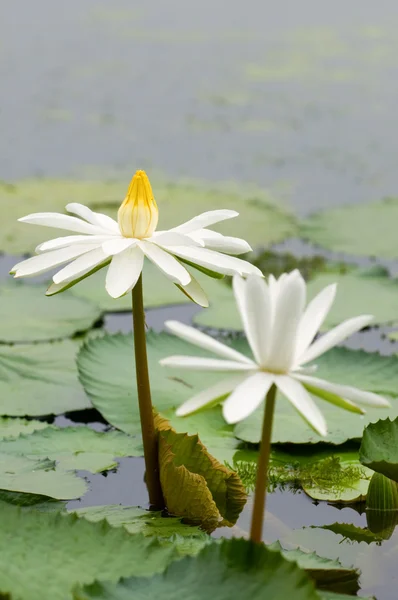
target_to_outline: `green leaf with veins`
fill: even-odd
[[[32,420],[20,418],[16,418],[0,417],[0,440],[6,440],[16,438],[22,434],[26,435],[38,430],[44,429],[48,427],[48,423],[45,421]]]
[[[30,435],[24,435],[12,440],[0,441],[0,453],[19,455],[27,455],[31,457],[49,458],[56,461],[61,468],[67,470],[85,470],[95,473],[114,468],[117,464],[114,457],[141,456],[143,452],[141,439],[135,439],[119,431],[112,431],[105,433],[97,432],[87,427],[75,427],[59,428],[50,426],[43,430],[34,432]]]
[[[103,521],[96,523],[71,515],[20,509],[3,503],[0,508],[2,517],[0,524],[0,591],[20,600],[43,600],[44,597],[53,600],[63,600],[72,599],[72,588],[77,584],[92,584],[96,578],[116,583],[121,576],[148,576],[162,571],[178,555],[172,546],[163,546],[155,539],[146,538],[141,535],[131,535],[125,529],[111,526]]]
[[[45,296],[45,287],[41,285],[35,285],[12,281],[8,281],[0,286],[0,300],[2,307],[0,314],[0,342],[19,342],[48,341],[72,336],[90,329],[101,318],[101,310],[96,304],[76,297],[69,293],[63,294],[51,299]]]
[[[398,418],[393,421],[389,419],[381,420],[370,424],[365,428],[360,449],[360,459],[361,463],[373,470],[386,476],[394,481],[398,482]]]
[[[66,340],[58,342],[30,345],[0,346],[0,415],[22,416],[27,415],[34,416],[52,414],[61,414],[65,412],[89,408],[91,404],[81,387],[78,380],[76,364],[76,355],[80,345],[77,341]]]

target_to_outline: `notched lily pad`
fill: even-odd
[[[211,531],[220,526],[234,526],[247,500],[246,492],[237,474],[221,464],[213,457],[209,453],[196,435],[191,436],[175,432],[167,421],[157,415],[154,422],[159,434],[159,456],[160,478],[166,505],[169,512],[174,515],[185,518],[190,522],[200,524],[204,530]]]
[[[360,459],[361,463],[377,472],[382,474],[398,483],[398,417],[393,422],[389,419],[381,420],[370,424],[365,428],[360,449]]]

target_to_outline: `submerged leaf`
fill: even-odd
[[[393,421],[387,419],[378,421],[369,425],[365,428],[360,450],[360,459],[363,464],[377,472],[382,474],[398,483],[398,417]]]
[[[274,600],[285,600],[290,597],[296,600],[319,600],[319,596],[310,577],[293,562],[286,560],[279,551],[272,550],[261,544],[256,545],[241,539],[232,539],[206,546],[197,557],[184,559],[170,565],[164,574],[150,578],[135,578],[123,580],[117,584],[97,583],[76,592],[75,600],[143,600],[149,598],[160,600],[205,600],[212,598],[219,600],[229,600],[233,598],[260,600],[267,598]]]
[[[72,598],[72,588],[77,584],[89,584],[99,578],[116,583],[121,576],[146,576],[161,572],[177,555],[172,547],[162,547],[158,541],[139,535],[131,535],[122,528],[111,527],[107,522],[93,523],[73,515],[23,510],[6,504],[2,504],[0,526],[0,590],[20,600],[42,600],[47,597],[53,600],[66,600]]]
[[[238,475],[212,457],[196,435],[181,434],[172,429],[167,420],[157,415],[155,419],[155,426],[159,435],[159,464],[162,489],[168,511],[172,514],[185,518],[190,522],[199,523],[204,530],[211,531],[220,526],[234,526],[247,500],[247,495]]]
[[[27,415],[34,416],[52,414],[60,414],[66,411],[80,410],[92,406],[80,386],[75,362],[79,344],[70,340],[60,342],[32,345],[0,346],[0,415],[22,416]]]

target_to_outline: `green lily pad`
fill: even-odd
[[[183,523],[179,517],[164,517],[161,512],[149,511],[136,507],[129,507],[117,505],[85,507],[71,512],[92,522],[97,522],[105,519],[112,527],[123,527],[131,534],[141,534],[147,537],[155,537],[163,543],[171,543],[181,555],[196,555],[211,539],[207,534],[196,526]]]
[[[398,482],[398,418],[393,421],[389,419],[380,420],[367,426],[364,431],[360,452],[360,460],[363,464],[377,472],[382,474],[391,479]]]
[[[380,258],[395,259],[397,255],[396,224],[398,219],[398,198],[385,198],[371,203],[335,208],[311,215],[301,226],[301,235],[313,243],[333,251],[351,255],[372,256]]]
[[[341,535],[345,539],[359,543],[364,542],[367,544],[375,543],[376,542],[380,542],[382,538],[368,529],[358,527],[350,523],[339,523],[337,522],[332,524],[328,525],[319,526],[319,528],[331,531],[336,534]]]
[[[361,438],[365,426],[386,416],[394,419],[398,414],[398,400],[391,397],[391,408],[368,408],[365,415],[359,415],[345,411],[327,402],[322,401],[314,397],[315,402],[319,405],[326,419],[328,427],[328,435],[323,439],[309,427],[292,406],[282,395],[278,393],[272,439],[274,443],[314,443],[325,441],[334,444],[342,444],[348,440]],[[396,396],[398,388],[398,363],[396,357],[384,357],[379,354],[337,347],[317,359],[318,369],[316,375],[328,381],[349,385],[388,396]],[[235,435],[244,442],[259,443],[261,438],[262,406],[246,419],[235,426]]]
[[[398,317],[398,307],[395,301],[398,294],[398,281],[388,277],[388,272],[379,266],[371,269],[363,269],[345,268],[343,271],[341,266],[332,266],[325,270],[316,272],[307,284],[308,300],[310,300],[324,288],[332,283],[338,283],[337,295],[332,307],[323,325],[322,330],[327,330],[339,324],[346,319],[362,314],[374,314],[374,324],[381,325],[396,321]],[[194,316],[194,322],[200,325],[213,328],[223,329],[242,330],[242,325],[231,287],[224,281],[213,282],[213,293],[210,298],[210,308]]]
[[[261,545],[254,545],[242,539],[231,539],[207,546],[194,558],[189,557],[170,565],[164,574],[150,578],[135,578],[124,580],[115,585],[111,583],[96,583],[76,593],[76,600],[123,600],[155,598],[159,600],[206,600],[209,596],[222,600],[233,598],[241,598],[283,600],[289,596],[297,600],[319,600],[319,596],[310,577],[293,562],[286,560],[281,553]]]
[[[211,189],[199,183],[166,183],[153,181],[152,185],[159,209],[159,230],[174,227],[204,211],[226,208],[236,210],[241,213],[239,218],[220,224],[219,230],[223,233],[244,238],[254,246],[276,243],[297,233],[297,223],[295,217],[287,210],[283,206],[279,206],[267,192],[249,186],[239,187],[234,186],[224,187],[213,185]],[[57,236],[49,229],[30,226],[17,222],[18,218],[31,213],[48,211],[63,212],[65,205],[71,202],[80,202],[117,219],[117,211],[125,196],[129,181],[86,181],[43,179],[31,179],[12,184],[1,184],[0,189],[0,204],[2,208],[2,232],[0,236],[0,250],[13,254],[32,252],[39,243]]]
[[[20,435],[23,434],[27,435],[35,431],[47,428],[48,427],[48,423],[44,421],[32,420],[17,418],[0,417],[0,440],[6,440],[16,438]]]
[[[112,431],[105,433],[97,432],[87,427],[70,427],[64,428],[48,427],[43,430],[34,432],[30,435],[24,435],[12,440],[0,441],[0,453],[42,458],[49,458],[56,461],[61,468],[67,470],[85,470],[95,473],[114,468],[117,464],[114,457],[141,456],[143,452],[141,440],[133,438],[119,431]]]
[[[11,597],[23,600],[41,600],[45,597],[55,600],[63,600],[72,599],[72,588],[77,584],[91,584],[95,579],[99,578],[116,583],[121,576],[147,576],[161,572],[177,554],[172,547],[163,547],[156,540],[147,538],[141,535],[132,535],[122,528],[112,527],[106,522],[93,523],[73,515],[19,509],[3,503],[0,508],[2,517],[0,525],[0,589],[3,594],[9,593]]]
[[[45,286],[24,284],[20,282],[9,281],[0,286],[0,298],[2,309],[0,313],[0,342],[17,342],[48,341],[72,336],[79,332],[83,332],[91,328],[101,318],[101,310],[94,303],[74,297],[71,293],[61,294],[53,299],[45,296]]]
[[[51,497],[57,499],[72,499],[81,497],[87,490],[87,485],[84,480],[74,475],[74,473],[64,471],[55,467],[55,462],[47,459],[42,460],[32,459],[25,456],[17,456],[0,453],[0,489],[13,492],[21,492]]]
[[[0,346],[0,415],[22,416],[27,415],[32,416],[52,414],[60,414],[65,412],[88,408],[92,405],[81,388],[78,379],[75,361],[79,346],[77,342],[69,340],[45,344],[6,346]]]

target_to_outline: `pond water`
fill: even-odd
[[[123,0],[56,3],[46,0],[27,3],[17,0],[2,7],[0,23],[0,75],[3,90],[0,106],[0,179],[8,181],[31,177],[98,177],[130,172],[138,166],[175,180],[186,177],[209,181],[232,181],[260,184],[301,214],[343,203],[360,203],[398,192],[398,137],[391,134],[397,107],[398,5],[395,0],[357,0],[320,3],[316,0],[282,1],[270,4],[258,0],[188,3],[184,0],[154,1]],[[398,532],[380,545],[357,544],[314,528],[307,542],[323,556],[338,557],[362,568],[360,596],[375,594],[379,600],[397,600]],[[341,522],[366,528],[366,516],[359,506],[339,508],[323,503],[316,504],[303,493],[277,490],[269,496],[265,540],[294,540],[293,529]],[[147,496],[143,478],[143,459],[120,459],[118,470],[100,475],[81,473],[90,481],[90,490],[82,500],[69,503],[70,507],[116,503],[145,506]],[[387,355],[397,351],[395,345],[381,336],[388,328],[361,333],[350,340],[349,347],[376,350]],[[189,322],[198,309],[190,305],[147,311],[148,325],[160,331],[166,318]],[[235,528],[215,531],[214,536],[247,535],[251,510],[249,501]],[[131,330],[130,314],[108,314],[104,326],[110,332]],[[277,247],[302,255],[314,251],[299,241]],[[1,257],[0,276],[5,278],[16,257]],[[78,413],[57,418],[55,423],[65,426],[82,418]],[[90,412],[93,427],[101,430],[101,422]],[[397,275],[398,264],[384,263]]]

